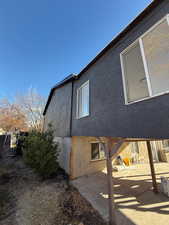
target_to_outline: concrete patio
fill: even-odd
[[[151,178],[149,164],[139,164],[117,172],[113,172],[114,180],[113,178],[114,186],[114,194],[116,206],[116,210],[115,212],[117,225],[159,225],[159,220],[161,224],[169,224],[169,198],[161,193],[157,194],[157,195],[153,193],[152,188],[152,180]],[[87,176],[84,176],[73,181],[72,182],[73,184],[80,192],[92,205],[102,216],[106,220],[108,220],[108,202],[107,185],[106,172],[105,171]],[[156,163],[155,167],[158,185],[160,182],[160,176],[169,177],[169,163]]]

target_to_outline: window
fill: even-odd
[[[163,140],[162,142],[163,148],[169,148],[169,140]]]
[[[131,103],[140,100],[152,97],[169,92],[169,22],[169,17],[168,15],[160,21],[144,34],[130,46],[121,53],[121,60],[123,79],[125,98],[126,103]]]
[[[126,78],[127,97],[129,101],[133,101],[138,100],[141,98],[147,97],[149,96],[147,83],[145,77],[145,72],[143,62],[141,55],[141,52],[139,42],[137,42],[132,48],[123,55],[123,62]]]
[[[105,159],[105,152],[103,148],[103,145],[105,145],[104,143],[100,144],[102,143],[91,143],[91,160],[98,160]]]
[[[133,142],[132,145],[132,151],[135,155],[135,153],[138,154],[139,154],[139,146],[137,142]]]
[[[88,81],[82,85],[77,91],[77,118],[81,118],[89,115],[89,81]]]

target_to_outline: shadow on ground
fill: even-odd
[[[169,198],[161,193],[155,195],[152,190],[152,182],[151,177],[149,173],[149,169],[148,165],[145,165],[145,168],[141,168],[141,164],[134,169],[130,171],[121,171],[114,173],[114,179],[113,177],[114,187],[114,193],[116,208],[116,220],[118,225],[150,225],[148,224],[158,225],[162,223],[168,224],[169,218]],[[73,181],[74,186],[78,189],[81,193],[100,213],[104,219],[108,220],[108,202],[107,181],[107,177],[105,173],[101,172],[89,176],[85,176]],[[159,183],[160,176],[169,177],[169,165],[168,163],[160,165],[156,165],[157,169],[157,180]]]

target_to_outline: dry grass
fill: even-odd
[[[24,165],[21,158],[19,159],[8,159],[7,163],[0,164],[0,225],[80,225],[82,221],[84,225],[105,225],[105,224],[98,214],[84,198],[73,188],[68,186],[67,182],[64,178],[64,176],[59,176],[49,180],[43,181],[31,170]]]
[[[69,222],[73,225],[79,224],[81,221],[85,224],[83,225],[106,225],[106,224],[100,216],[92,207],[79,193],[76,189],[71,187],[69,190],[64,193],[64,197],[60,197],[60,205],[62,214],[68,218],[69,218],[70,221]],[[68,225],[64,223],[62,224],[56,224],[59,225]],[[75,219],[71,221],[72,218],[74,218]]]
[[[62,193],[62,192],[57,183],[49,184],[45,184],[45,183],[40,185],[34,190],[30,190],[23,194],[21,198],[19,199],[18,204],[17,223],[23,225],[53,225],[55,221],[55,218],[58,212],[58,198]]]

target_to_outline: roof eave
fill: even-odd
[[[146,16],[151,12],[159,5],[166,0],[154,0],[151,4],[140,13],[127,27],[121,32],[98,54],[86,67],[82,69],[80,73],[77,75],[72,74],[72,77],[64,81],[64,80],[59,83],[59,84],[54,86],[51,90],[49,96],[44,110],[43,115],[45,115],[49,104],[51,100],[53,93],[56,89],[64,85],[69,82],[79,78],[82,74],[83,74],[98,60],[111,48],[117,43],[130,31]]]
[[[83,68],[79,74],[79,77],[85,72],[100,58],[111,48],[117,43],[130,31],[147,15],[155,8],[163,2],[166,0],[155,0],[145,8],[131,23],[110,42],[106,47],[102,49],[94,59],[84,68]]]
[[[53,95],[54,91],[62,86],[63,86],[68,83],[74,80],[75,79],[77,79],[78,75],[74,74],[72,74],[68,76],[70,76],[70,78],[66,78],[62,81],[57,84],[52,88],[51,87],[50,93],[48,97],[47,104],[46,102],[45,108],[43,114],[44,117],[46,113],[51,100]]]

